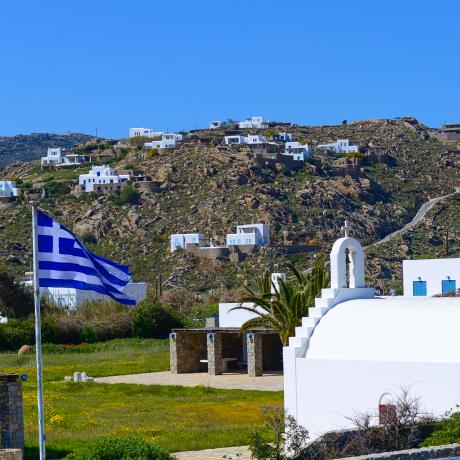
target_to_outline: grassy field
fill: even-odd
[[[44,373],[45,415],[48,458],[56,458],[74,450],[83,443],[107,434],[137,434],[170,451],[193,450],[247,444],[249,431],[261,423],[260,410],[262,406],[282,404],[282,392],[269,392],[213,389],[205,387],[188,388],[169,386],[117,385],[91,383],[77,384],[62,381],[63,377],[77,371],[86,371],[89,375],[98,376],[166,370],[169,366],[169,344],[163,340],[137,340],[129,339],[78,347],[51,347],[44,355]],[[25,412],[26,457],[31,459],[37,456],[37,419],[34,359],[32,355],[18,357],[13,354],[0,354],[1,371],[27,373],[30,379],[23,384]]]

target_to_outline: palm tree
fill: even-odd
[[[274,286],[273,293],[270,272],[266,271],[257,279],[258,293],[245,286],[247,293],[241,300],[240,305],[232,309],[248,310],[257,316],[245,322],[241,327],[241,333],[258,328],[264,328],[277,331],[284,347],[288,344],[289,337],[295,335],[295,327],[300,326],[303,317],[308,316],[308,308],[314,306],[314,299],[320,295],[321,289],[328,286],[329,280],[326,274],[325,261],[325,256],[321,255],[315,262],[314,266],[305,273],[297,270],[293,264],[287,264],[293,276],[285,281],[280,278],[278,289]],[[242,303],[252,303],[254,306],[246,306]]]

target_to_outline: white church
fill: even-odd
[[[412,395],[418,397],[425,411],[439,417],[460,403],[460,297],[397,296],[379,297],[365,284],[365,264],[363,248],[356,239],[349,237],[346,229],[344,238],[338,239],[333,246],[330,257],[331,271],[331,288],[323,289],[321,298],[316,299],[315,307],[309,309],[309,317],[303,318],[301,327],[296,328],[296,336],[290,338],[289,345],[283,349],[285,410],[309,431],[312,439],[328,431],[349,428],[352,423],[346,418],[362,412],[378,413],[379,403],[390,404],[403,387],[409,388]],[[349,255],[348,275],[346,259],[347,251]]]

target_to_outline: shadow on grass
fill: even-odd
[[[72,452],[71,450],[63,448],[55,448],[47,446],[46,451],[46,459],[62,459]],[[24,455],[24,460],[39,460],[39,450],[37,445],[26,445],[24,449],[25,457]]]

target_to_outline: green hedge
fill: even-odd
[[[54,308],[44,312],[41,323],[43,343],[60,344],[73,344],[102,342],[118,338],[163,338],[167,337],[172,328],[182,327],[183,323],[180,316],[174,310],[161,304],[154,300],[146,299],[135,308],[127,307],[115,303],[93,302],[88,302],[75,311],[68,311],[58,308]],[[15,351],[25,344],[35,344],[34,319],[32,315],[27,320],[10,320],[6,323],[0,325],[0,351]]]
[[[139,437],[119,436],[106,436],[94,442],[84,446],[76,452],[64,457],[69,460],[173,460],[175,457],[158,447],[146,441]]]

